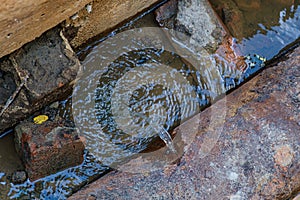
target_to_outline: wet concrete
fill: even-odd
[[[171,0],[157,9],[155,12],[156,19],[160,26],[175,30],[184,33],[189,36],[184,42],[182,37],[175,32],[173,36],[183,43],[194,52],[197,53],[203,51],[203,48],[210,53],[215,53],[219,46],[223,41],[225,37],[231,35],[226,29],[222,22],[211,7],[209,2],[204,0],[198,1],[186,1],[188,0],[181,1],[175,0]]]
[[[287,199],[300,188],[299,141],[300,126],[299,122],[300,116],[299,104],[300,60],[300,48],[298,47],[281,62],[268,68],[230,94],[187,122],[175,129],[175,134],[181,134],[188,131],[196,135],[195,139],[178,163],[166,166],[163,170],[145,173],[130,173],[121,171],[110,173],[73,195],[70,199],[87,199],[90,195],[95,196],[99,199],[147,199],[151,198],[168,199]],[[212,117],[217,109],[220,113],[225,109],[227,115],[216,120]],[[214,147],[213,137],[218,130],[221,134]]]
[[[178,1],[178,10],[176,18],[176,25],[184,28],[189,35],[191,35],[189,43],[189,48],[196,52],[200,50],[195,47],[204,47],[210,53],[214,53],[221,43],[224,38],[227,34],[226,29],[222,25],[216,14],[215,14],[208,1],[200,0],[202,1],[188,0],[184,0],[182,1]]]

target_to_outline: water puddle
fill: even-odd
[[[251,1],[243,0],[231,0],[227,1],[221,0],[211,0],[218,13],[225,22],[231,33],[237,40],[239,47],[244,55],[256,53],[265,57],[269,60],[275,56],[288,45],[292,43],[300,37],[300,0],[290,1],[286,1],[276,0],[271,2],[255,0]]]
[[[98,78],[97,88],[95,92],[95,118],[102,129],[101,136],[85,133],[86,138],[92,141],[106,141],[101,144],[97,142],[91,145],[93,154],[86,151],[84,163],[80,165],[32,182],[28,180],[22,184],[11,184],[8,177],[15,171],[23,169],[20,161],[17,157],[14,148],[12,134],[0,139],[0,199],[16,199],[20,198],[35,199],[64,199],[82,186],[106,173],[109,169],[96,160],[94,154],[105,154],[108,161],[104,164],[118,162],[120,155],[118,150],[129,152],[126,156],[132,153],[149,152],[167,146],[169,154],[178,153],[177,146],[171,141],[175,136],[171,134],[171,130],[209,105],[215,99],[216,95],[239,84],[246,78],[261,68],[250,68],[237,80],[222,76],[224,82],[220,82],[220,75],[213,74],[208,70],[203,69],[201,73],[178,55],[160,48],[147,48],[131,52],[118,56],[112,64],[106,67]],[[253,54],[258,54],[271,59],[282,49],[300,37],[300,16],[299,2],[293,1],[294,3],[267,5],[260,1],[259,12],[253,12],[253,8],[256,4],[246,4],[247,1],[235,1],[242,15],[243,23],[239,29],[229,24],[240,48],[244,55],[252,54],[251,60],[257,64],[262,64],[262,59]],[[142,27],[157,27],[152,12],[110,34],[111,37],[122,31]],[[98,56],[95,50],[105,40],[101,38],[78,54],[85,66],[93,65],[93,59]],[[73,121],[72,110],[72,96],[60,103],[60,116]],[[87,110],[79,115],[88,125],[90,116]],[[165,64],[165,68],[157,67],[157,63]],[[221,69],[217,70],[223,75],[228,72]],[[108,140],[114,146],[105,146]],[[81,103],[74,102],[78,108]],[[208,59],[212,59],[213,55],[208,55]],[[219,91],[214,94],[209,91]]]
[[[4,183],[9,189],[9,193],[2,193],[5,200],[8,196],[11,199],[65,199],[73,193],[79,189],[97,178],[102,176],[110,170],[108,168],[100,164],[96,160],[92,155],[87,152],[85,152],[84,162],[80,165],[57,173],[38,180],[33,182],[28,180],[22,184],[12,184]]]

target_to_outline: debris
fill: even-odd
[[[22,88],[26,83],[29,77],[29,75],[27,74],[24,79],[23,79],[21,83],[14,92],[9,98],[6,102],[6,103],[2,110],[1,109],[0,118],[3,114],[8,108],[15,99],[16,97],[19,93]]]
[[[45,122],[49,119],[47,115],[40,115],[36,117],[33,119],[33,120],[35,124],[41,124]]]

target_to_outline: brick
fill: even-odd
[[[18,153],[21,158],[22,159],[29,177],[31,181],[32,181],[57,172],[64,169],[81,164],[83,160],[84,147],[84,138],[79,136],[77,129],[64,126],[63,120],[47,121],[40,125],[32,123],[32,120],[27,120],[18,125],[15,129],[15,145]]]

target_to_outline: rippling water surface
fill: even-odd
[[[225,91],[227,86],[231,84],[222,79],[222,72],[213,70],[215,64],[211,55],[205,55],[200,62],[201,68],[193,65],[175,53],[162,48],[146,48],[136,50],[117,56],[116,60],[106,67],[97,78],[98,83],[95,91],[91,98],[95,100],[95,106],[92,108],[96,119],[101,128],[99,135],[88,131],[84,133],[89,141],[95,141],[90,146],[90,151],[96,154],[97,158],[104,156],[102,161],[108,164],[120,161],[121,157],[131,156],[135,153],[146,151],[151,151],[164,145],[161,139],[175,127],[207,106],[218,95]],[[8,180],[11,173],[15,170],[23,169],[14,151],[12,135],[0,140],[9,147],[0,146],[0,199],[12,198],[43,199],[63,199],[90,181],[106,173],[109,168],[102,165],[91,153],[85,152],[85,162],[79,166],[74,167],[33,182],[27,181],[22,184],[12,185]],[[243,35],[235,34],[243,54],[257,53],[270,59],[274,57],[280,50],[300,36],[300,16],[299,2],[295,1],[294,4],[271,6],[274,12],[270,12],[269,8],[261,8],[268,16],[267,20],[263,17],[252,16],[252,22],[250,11],[244,1],[235,4],[239,6],[244,14],[244,25],[241,25]],[[95,49],[102,44],[98,41],[81,53],[84,67],[93,65],[93,61],[98,55]],[[155,26],[153,14],[150,13],[134,23],[129,23],[129,25],[121,30],[144,26]],[[67,118],[73,118],[71,109],[72,97],[61,103],[61,115]],[[94,126],[89,124],[90,114],[82,111],[80,117],[88,126]],[[86,109],[85,102],[73,102],[79,109],[82,104],[82,110]],[[248,75],[256,71],[247,71]],[[118,32],[113,32],[112,36]]]
[[[255,53],[265,56],[267,59],[271,59],[279,53],[280,51],[300,37],[300,0],[292,1],[283,1],[279,0],[269,1],[259,1],[255,0],[253,1],[235,0],[237,8],[241,11],[239,16],[241,19],[236,21],[236,24],[230,25],[233,36],[237,37],[241,49],[244,54]]]

